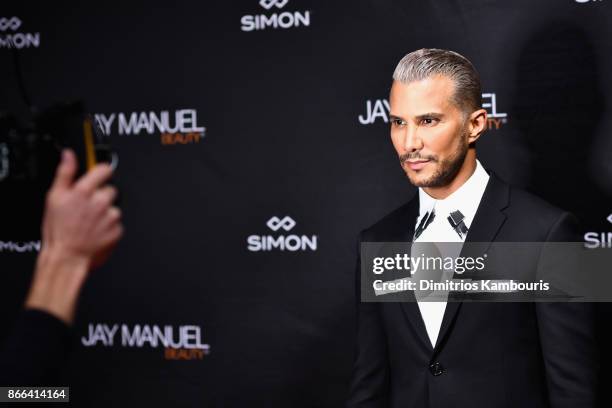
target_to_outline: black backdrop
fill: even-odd
[[[407,52],[424,47],[451,48],[469,57],[481,73],[485,105],[494,118],[478,147],[480,162],[508,181],[524,187],[583,218],[592,243],[612,229],[607,217],[612,212],[611,121],[608,95],[612,92],[612,5],[609,0],[585,1],[568,0],[370,1],[248,0],[216,2],[101,2],[86,4],[3,2],[0,13],[0,109],[29,117],[17,81],[16,58],[28,93],[39,110],[64,100],[84,99],[90,111],[107,120],[120,161],[117,173],[126,233],[110,262],[91,276],[84,289],[76,324],[75,352],[65,373],[74,405],[99,407],[140,405],[240,407],[341,407],[350,376],[354,339],[354,266],[356,233],[415,194],[402,173],[389,139],[385,104],[395,63]],[[6,335],[25,296],[37,250],[26,243],[37,240],[44,184],[1,190],[0,230],[2,333]],[[166,350],[154,333],[167,327],[187,344]],[[171,129],[155,127],[150,121],[168,114]],[[100,325],[116,330],[111,346]],[[602,323],[602,342],[610,341]],[[99,330],[91,340],[90,327]]]

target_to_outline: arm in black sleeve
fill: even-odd
[[[70,329],[68,325],[54,316],[41,310],[33,309],[24,309],[18,318],[15,326],[7,339],[0,352],[0,386],[36,386],[59,385],[47,382],[53,382],[66,361],[70,346]]]
[[[550,408],[579,408],[585,407],[593,408],[596,404],[596,397],[598,378],[598,358],[595,328],[594,305],[590,303],[578,303],[559,302],[555,303],[536,303],[536,309],[549,395]],[[546,239],[550,242],[577,242],[577,224],[570,214],[564,213],[551,229]]]
[[[379,303],[361,302],[361,270],[360,257],[358,248],[356,275],[357,328],[356,351],[350,390],[346,408],[380,408],[388,406],[388,381],[389,375],[386,337],[379,313]]]

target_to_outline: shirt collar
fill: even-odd
[[[435,209],[436,214],[442,215],[445,217],[453,211],[459,210],[464,216],[464,222],[469,229],[489,180],[489,175],[478,160],[476,162],[476,169],[466,182],[450,195],[444,199],[437,200],[429,195],[421,188],[419,188],[419,194],[420,218],[432,209]]]

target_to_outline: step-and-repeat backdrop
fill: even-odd
[[[151,3],[117,2],[32,3],[12,1],[0,5],[0,111],[28,120],[30,108],[41,111],[59,102],[81,99],[109,133],[120,158],[117,174],[126,233],[110,262],[92,274],[83,291],[75,329],[75,351],[64,372],[74,406],[295,407],[340,407],[347,392],[354,349],[355,315],[354,268],[357,232],[408,200],[415,192],[403,174],[389,139],[388,94],[393,69],[403,54],[422,47],[454,49],[471,59],[483,78],[483,106],[489,112],[488,129],[477,145],[483,166],[581,217],[586,226],[584,239],[590,246],[612,245],[612,122],[609,109],[612,89],[612,1],[608,0],[489,1],[355,0],[348,1],[262,0]],[[2,207],[0,214],[0,296],[2,335],[6,335],[24,298],[40,243],[38,234],[45,175],[37,181],[0,182]],[[603,323],[602,342],[610,342]]]

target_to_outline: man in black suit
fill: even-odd
[[[348,407],[594,407],[597,383],[595,345],[591,305],[576,303],[418,302],[360,302],[358,306],[358,326],[357,349]],[[466,58],[449,50],[422,49],[406,55],[397,66],[390,95],[391,138],[403,168],[412,184],[419,187],[418,196],[361,233],[360,242],[490,242],[539,242],[574,241],[572,216],[528,193],[508,185],[493,174],[488,174],[477,159],[475,143],[486,128],[487,114],[481,107],[481,88],[477,72]]]

